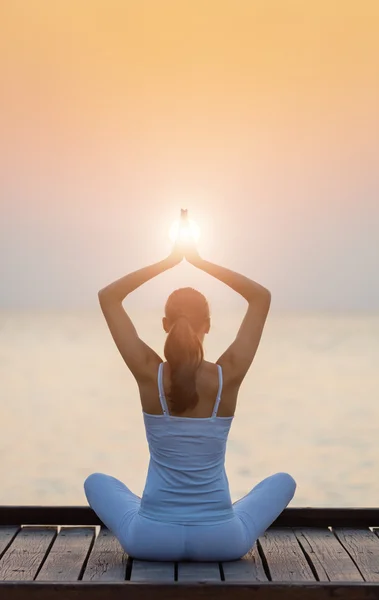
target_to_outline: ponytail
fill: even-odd
[[[196,372],[203,359],[203,346],[186,316],[180,315],[173,324],[167,336],[164,348],[164,355],[170,367],[171,388],[168,397],[169,403],[173,412],[179,414],[186,410],[194,408],[199,400],[196,385]]]

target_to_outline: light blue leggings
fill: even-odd
[[[233,504],[235,518],[222,524],[186,525],[172,524],[153,520],[138,514],[141,499],[119,480],[111,476],[95,472],[87,478],[84,484],[85,494],[90,505],[101,520],[116,536],[124,550],[132,557],[137,559],[157,561],[226,561],[239,559],[248,551],[288,504],[294,495],[296,487],[294,479],[288,473],[277,473],[263,480],[245,496]]]

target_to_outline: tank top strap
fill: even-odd
[[[218,410],[221,398],[222,391],[223,385],[223,378],[222,369],[221,365],[217,364],[218,371],[219,385],[218,391],[213,411],[212,416],[212,417],[216,417],[217,415]]]
[[[163,362],[159,364],[158,373],[158,386],[159,396],[160,402],[162,409],[164,415],[169,415],[169,413],[166,398],[164,393],[163,380]]]

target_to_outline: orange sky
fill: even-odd
[[[379,300],[377,274],[379,203],[379,1],[327,0],[124,0],[2,0],[0,11],[1,90],[1,179],[3,186],[0,223],[3,282],[19,281],[0,300],[0,306],[91,303],[93,290],[127,270],[161,258],[172,218],[181,205],[187,206],[203,226],[202,248],[209,258],[243,270],[275,289],[281,307],[320,308],[378,308]],[[54,286],[41,294],[33,283],[32,273],[41,282],[54,280]],[[320,293],[320,278],[329,282],[329,295]],[[71,281],[76,282],[75,292],[65,292]],[[86,286],[82,282],[84,270],[89,278]]]

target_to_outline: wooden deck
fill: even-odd
[[[136,560],[125,554],[116,538],[104,527],[89,507],[0,507],[0,600],[79,600],[83,599],[104,600],[122,599],[129,600],[166,600],[195,598],[242,600],[253,599],[262,600],[304,600],[320,598],[379,599],[379,509],[324,509],[288,508],[242,560],[220,563],[159,563]]]

